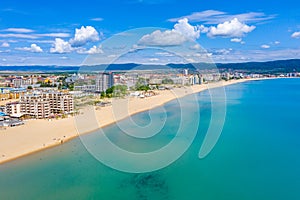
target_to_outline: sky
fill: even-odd
[[[133,62],[138,63],[156,64],[209,61],[221,63],[278,60],[300,58],[300,3],[292,0],[264,1],[253,0],[249,1],[233,0],[229,1],[213,0],[111,0],[107,1],[97,0],[87,0],[83,2],[53,0],[49,1],[17,0],[1,1],[0,8],[0,66],[15,65],[72,65]]]

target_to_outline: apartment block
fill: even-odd
[[[17,117],[21,116],[21,104],[18,102],[10,102],[6,104],[5,107],[5,113],[10,116]]]
[[[41,119],[42,118],[47,118],[56,114],[69,114],[73,112],[74,108],[74,102],[73,97],[71,94],[60,92],[42,92],[36,93],[26,94],[22,95],[19,102],[11,103],[7,103],[5,109],[7,115],[14,116],[19,116],[26,115]]]
[[[100,92],[105,91],[109,88],[113,86],[113,73],[99,73],[101,74],[97,75],[96,80],[96,92]]]

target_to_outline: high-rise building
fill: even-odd
[[[183,73],[186,77],[188,74],[188,69],[184,69],[183,72]]]
[[[95,82],[96,87],[96,89],[95,87],[96,92],[100,92],[105,91],[109,88],[113,86],[113,73],[99,73],[101,74],[97,75],[96,80],[96,84]]]

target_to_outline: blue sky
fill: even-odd
[[[154,63],[183,62],[169,55],[173,53],[182,56],[188,62],[198,62],[208,58],[216,62],[237,62],[260,61],[296,58],[300,58],[300,3],[291,0],[281,1],[261,1],[255,0],[251,1],[189,0],[185,1],[179,0],[114,0],[106,1],[98,0],[79,2],[60,1],[56,0],[48,1],[23,1],[9,0],[0,3],[0,65],[79,65],[85,62],[91,56],[101,57],[98,62],[125,62]],[[127,52],[140,52],[135,55],[125,56],[117,61],[111,59]],[[136,37],[123,37],[120,41],[120,33],[129,32]],[[156,48],[156,51],[145,50],[148,48]],[[140,28],[134,32],[129,30]],[[143,27],[158,27],[148,29]]]

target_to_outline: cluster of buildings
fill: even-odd
[[[57,84],[59,84],[58,79],[62,76],[53,75],[49,76],[41,75],[19,75],[21,76],[15,75],[7,75],[9,76],[1,77],[0,84],[1,87],[21,88],[27,88],[28,86],[37,87],[42,83]]]
[[[13,99],[19,99],[21,95],[25,94],[27,90],[24,88],[15,88],[3,87],[1,88],[0,89],[0,101],[3,101]]]
[[[157,71],[139,71],[119,72],[99,73],[95,75],[83,76],[79,79],[78,76],[73,75],[70,77],[76,77],[75,85],[74,86],[74,90],[77,91],[90,92],[99,93],[105,91],[114,85],[126,85],[129,89],[135,86],[140,79],[144,80],[146,85],[158,85],[167,84],[163,81],[167,81],[167,83],[177,85],[188,85],[203,84],[205,79],[206,81],[214,80],[219,80],[221,76],[213,74],[207,75],[202,75],[198,73],[196,74],[189,74],[186,68],[182,74],[177,72],[171,73],[164,71],[159,72]],[[73,78],[69,80],[75,80],[75,78]]]

